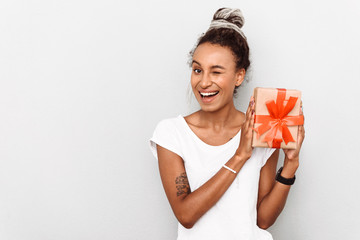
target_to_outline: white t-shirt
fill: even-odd
[[[251,158],[245,163],[232,184],[219,201],[200,218],[191,229],[186,229],[179,222],[178,227],[178,240],[218,240],[222,239],[231,240],[271,240],[272,237],[270,233],[258,227],[256,223],[257,213],[256,209],[260,171],[275,149],[265,148],[254,148]],[[162,120],[157,126],[150,141],[151,150],[157,159],[156,143],[161,146],[177,154],[183,159],[191,191],[194,191],[201,186],[213,176],[234,154],[239,145],[240,139],[240,132],[233,138],[225,144],[218,146],[209,145],[202,141],[191,129],[186,122],[182,115],[177,116],[179,117]]]

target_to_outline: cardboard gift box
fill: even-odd
[[[296,143],[298,132],[298,126],[303,125],[304,121],[303,115],[300,115],[301,92],[297,90],[291,90],[271,88],[255,88],[254,91],[255,105],[253,138],[252,145],[254,147],[281,148],[286,149],[296,149]]]

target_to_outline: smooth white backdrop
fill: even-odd
[[[270,230],[276,240],[356,239],[360,234],[359,210],[360,190],[358,185],[359,153],[359,129],[356,123],[359,119],[360,44],[360,3],[355,0],[334,1],[286,0],[262,1],[166,1],[66,0],[58,1],[36,0],[0,1],[0,240],[79,240],[152,239],[167,240],[176,238],[176,220],[172,213],[161,185],[156,161],[149,150],[148,141],[156,125],[161,119],[189,113],[198,107],[188,90],[190,71],[187,65],[188,54],[200,34],[206,30],[216,9],[224,6],[241,8],[245,17],[244,31],[248,38],[251,49],[252,67],[248,82],[240,90],[235,103],[243,111],[255,86],[302,89],[306,125],[306,138],[303,146],[296,184],[292,188],[284,211]]]

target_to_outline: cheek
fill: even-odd
[[[192,74],[191,77],[190,82],[192,89],[194,89],[198,83],[198,78]]]
[[[219,79],[218,84],[223,89],[232,93],[234,88],[235,88],[235,86],[236,82],[232,81],[234,80],[230,78],[221,78],[223,79]]]

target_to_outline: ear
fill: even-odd
[[[246,72],[244,68],[243,68],[239,70],[238,70],[236,74],[236,84],[235,84],[237,87],[241,85],[244,80]]]

